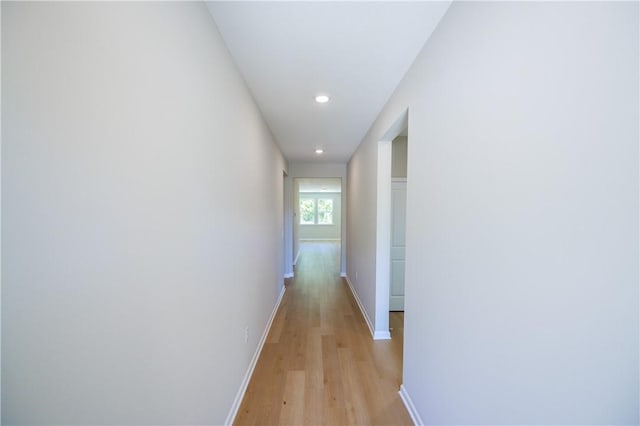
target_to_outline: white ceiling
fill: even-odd
[[[346,162],[352,154],[448,8],[450,2],[427,1],[415,2],[380,1],[376,2],[350,2],[208,1],[207,5],[227,46],[285,156],[290,161]],[[328,104],[317,104],[313,97],[322,93],[332,97]],[[326,153],[320,156],[314,153],[316,147],[322,147]]]

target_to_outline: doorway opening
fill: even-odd
[[[337,247],[339,255],[342,250],[342,178],[294,178],[293,193],[293,238],[294,268],[298,261],[301,253],[305,246],[309,246],[313,244],[329,244]],[[338,261],[339,266],[336,273],[340,274],[342,267]]]
[[[392,163],[391,186],[391,227],[390,260],[390,294],[389,311],[394,312],[404,312],[404,290],[405,268],[405,233],[406,209],[407,163],[408,133],[406,128],[401,134],[392,141]]]
[[[402,364],[403,358],[405,289],[405,252],[407,169],[408,131],[406,127],[392,142],[391,193],[390,207],[391,215],[390,258],[389,301],[389,327],[393,348],[399,355],[399,359]]]
[[[390,311],[398,312],[391,319],[397,333],[404,325],[404,220],[406,209],[406,171],[408,139],[408,110],[406,110],[394,123],[379,141],[378,148],[376,246],[376,305],[374,339],[391,339],[390,326]]]
[[[283,241],[283,275],[285,280],[293,278],[293,266],[291,261],[293,248],[293,240],[292,219],[293,215],[291,209],[291,180],[286,171],[283,170]]]

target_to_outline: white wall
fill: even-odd
[[[326,192],[314,193],[312,192],[308,193],[299,193],[299,199],[312,198],[315,200],[322,198],[323,199],[331,199],[333,202],[333,223],[330,225],[307,225],[299,224],[299,236],[300,240],[333,240],[341,238],[341,193],[330,193]],[[296,217],[298,221],[300,217],[299,210],[299,202],[296,206],[297,215]]]
[[[371,317],[375,306],[376,153],[378,140],[408,107],[411,142],[408,163],[408,190],[404,385],[423,421],[428,424],[638,424],[638,379],[638,137],[638,3],[578,3],[465,2],[454,3],[348,164],[348,274]]]
[[[341,217],[346,217],[346,204],[347,172],[347,168],[346,164],[321,163],[310,163],[290,162],[288,169],[289,176],[293,179],[298,178],[340,178],[342,183],[341,202]],[[341,257],[341,274],[346,274],[346,260],[347,240],[346,235],[347,229],[346,224],[346,220],[341,220],[341,248],[342,252]],[[294,258],[299,250],[299,241],[297,221],[293,220],[294,225],[293,252]],[[293,188],[294,196],[291,198],[294,205],[298,202],[297,195],[298,187],[294,183]],[[293,270],[293,265],[290,269]]]
[[[282,285],[283,180],[284,161],[221,40],[204,3],[2,3],[2,205],[2,424],[222,424],[227,416]],[[249,343],[244,343],[244,327],[249,326]]]

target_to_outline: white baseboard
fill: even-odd
[[[341,272],[340,276],[346,278],[347,278],[347,274],[345,272]]]
[[[412,401],[412,400],[403,384],[400,387],[399,394],[401,398],[415,425],[420,426],[424,425],[424,424]]]
[[[376,340],[390,340],[391,338],[391,336],[390,331],[382,331],[376,330],[373,335],[373,339]]]
[[[257,347],[246,372],[243,380],[237,393],[231,408],[223,425],[231,426],[236,416],[242,402],[250,380],[253,373],[267,337],[276,314],[285,292],[286,288],[283,286],[265,328]]]
[[[372,323],[365,310],[357,294],[354,289],[349,277],[345,275],[345,279],[351,292],[354,297],[361,312],[369,329],[372,336],[375,340],[375,334],[374,329]]]
[[[284,276],[285,279],[292,278],[294,277],[294,273],[292,272],[290,273],[285,273]]]

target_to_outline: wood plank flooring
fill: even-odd
[[[296,276],[286,283],[287,288],[235,421],[235,425],[411,425],[412,421],[397,393],[401,382],[402,366],[402,313],[392,313],[390,319],[393,339],[384,341],[373,341],[358,307],[345,282],[339,275],[339,244],[330,242],[302,243],[302,251],[296,270]]]

